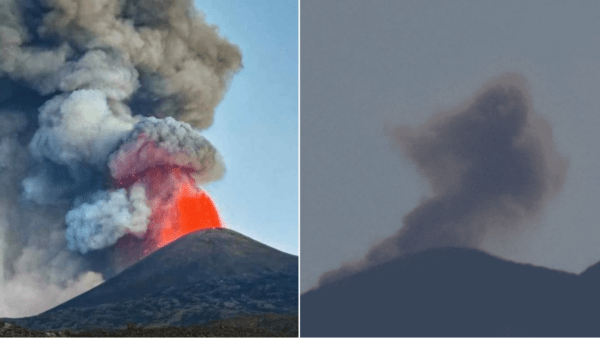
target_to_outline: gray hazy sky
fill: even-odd
[[[549,201],[537,220],[523,226],[519,235],[489,234],[482,247],[489,252],[510,259],[578,273],[600,259],[600,227],[598,223],[599,157],[600,94],[600,1],[336,1],[302,0],[301,5],[301,290],[305,291],[316,285],[320,275],[345,263],[362,258],[373,245],[396,233],[402,225],[402,218],[418,205],[430,192],[426,182],[384,129],[405,125],[415,129],[434,114],[460,106],[493,77],[515,71],[527,79],[534,110],[551,125],[555,147],[569,162],[565,181],[561,191]]]

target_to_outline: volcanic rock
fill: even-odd
[[[437,248],[402,257],[311,290],[301,295],[302,323],[301,336],[596,336],[600,335],[598,299],[600,275],[591,280],[591,272],[580,275],[504,260],[474,249],[454,248]]]
[[[279,251],[229,229],[221,228],[197,231],[179,239],[156,251],[102,284],[56,307],[36,316],[15,319],[5,318],[1,320],[36,330],[80,330],[97,328],[110,329],[124,328],[130,323],[147,327],[155,327],[201,325],[212,321],[255,315],[274,314],[298,314],[298,257]]]

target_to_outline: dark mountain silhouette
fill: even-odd
[[[580,275],[504,260],[474,249],[454,248],[437,248],[402,257],[324,285],[301,295],[301,336],[596,336],[600,335],[599,317],[600,263]]]
[[[597,263],[589,267],[580,274],[581,277],[587,279],[600,279],[600,262],[597,262]]]
[[[241,277],[251,279],[275,272],[281,272],[293,275],[298,273],[297,257],[274,249],[230,229],[210,229],[193,233],[165,246],[109,280],[95,288],[58,306],[50,311],[72,307],[89,307],[155,293],[171,287],[179,287],[200,282],[215,281],[232,277]]]
[[[79,330],[99,327],[112,329],[124,327],[128,322],[150,327],[181,326],[201,324],[214,320],[271,313],[280,314],[298,313],[298,257],[279,251],[229,229],[210,229],[195,232],[177,240],[151,254],[100,285],[60,305],[37,316],[17,319],[3,319],[25,327],[38,330]]]

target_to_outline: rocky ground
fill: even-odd
[[[211,322],[204,325],[194,325],[185,327],[175,326],[152,328],[147,328],[133,324],[129,324],[124,328],[117,330],[98,329],[79,331],[64,330],[60,331],[51,331],[31,330],[17,325],[0,321],[0,336],[19,337],[77,337],[136,337],[148,336],[157,337],[201,337],[205,336],[218,337],[298,337],[298,314],[283,315],[279,314],[265,314],[261,315],[239,317]]]
[[[37,316],[19,319],[4,319],[17,325],[30,329],[44,331],[63,331],[67,329],[73,331],[97,329],[110,330],[125,329],[130,322],[145,328],[185,327],[208,324],[213,321],[253,317],[261,324],[256,327],[268,330],[258,335],[268,334],[266,332],[277,333],[282,330],[288,333],[297,335],[297,319],[298,301],[297,276],[274,274],[250,281],[240,278],[232,278],[196,284],[183,287],[172,287],[155,294],[140,298],[124,299],[116,303],[111,303],[90,307],[73,307],[47,312]],[[278,320],[268,321],[267,314],[275,315]],[[293,324],[290,320],[291,316],[296,318]],[[231,322],[226,322],[225,326],[231,326]]]
[[[0,335],[55,336],[79,335],[88,336],[174,336],[298,336],[298,258],[276,250],[228,229],[211,229],[186,236],[154,253],[100,285],[58,306],[36,316],[21,318],[0,318]]]

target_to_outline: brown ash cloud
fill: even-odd
[[[425,124],[416,128],[401,126],[388,131],[405,158],[415,165],[419,175],[427,180],[431,193],[424,197],[419,205],[403,217],[401,226],[397,233],[373,246],[363,259],[324,274],[319,281],[321,285],[401,256],[431,248],[446,246],[480,248],[485,237],[491,230],[509,237],[531,224],[542,212],[548,200],[558,193],[565,179],[567,161],[557,152],[552,140],[552,132],[549,123],[534,111],[525,78],[519,74],[509,73],[494,79],[477,91],[471,100],[456,108],[434,114]]]

